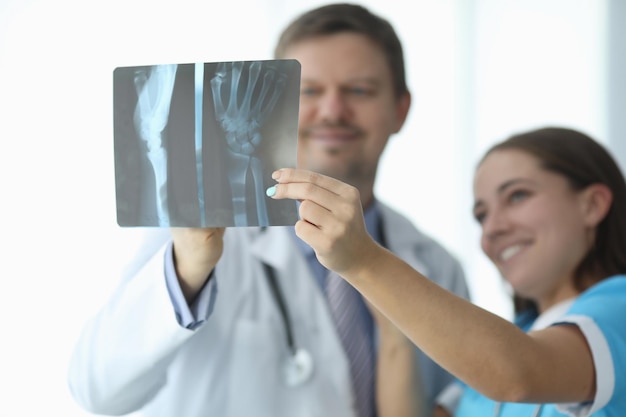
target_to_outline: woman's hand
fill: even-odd
[[[299,211],[300,219],[295,226],[296,234],[314,249],[318,260],[327,268],[342,274],[354,268],[363,268],[379,246],[368,234],[365,226],[359,191],[356,188],[333,178],[309,171],[287,168],[274,171],[273,178],[279,183],[267,190],[268,196],[277,199],[291,198],[301,201]]]

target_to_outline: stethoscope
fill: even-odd
[[[279,309],[286,333],[286,340],[289,354],[282,364],[282,369],[283,379],[287,386],[294,387],[303,384],[313,376],[314,364],[313,358],[309,351],[296,345],[291,320],[286,307],[285,299],[277,280],[274,268],[267,264],[263,263],[266,275],[272,295]]]
[[[286,341],[289,352],[289,356],[284,360],[282,368],[283,378],[287,386],[294,387],[303,384],[312,377],[314,369],[314,362],[311,353],[305,349],[297,346],[295,342],[293,328],[289,314],[286,307],[285,298],[279,286],[275,271],[273,267],[263,262],[263,265],[272,295],[281,315],[286,335]],[[386,241],[382,225],[382,220],[379,218],[378,227],[380,240],[380,244],[386,247]]]

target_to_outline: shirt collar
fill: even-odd
[[[569,309],[575,300],[575,298],[571,298],[560,302],[553,306],[548,309],[540,315],[538,317],[533,324],[530,330],[540,330],[545,328],[561,319]]]

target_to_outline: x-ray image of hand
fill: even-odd
[[[286,75],[270,62],[220,62],[211,83],[216,118],[225,133],[229,159],[228,168],[228,177],[233,199],[234,222],[237,227],[249,225],[246,203],[247,190],[253,187],[258,225],[263,226],[269,225],[265,196],[262,163],[256,152],[263,139],[261,129],[267,119],[272,112],[285,86]],[[252,178],[252,184],[248,183],[248,178]]]
[[[147,157],[152,165],[155,181],[155,191],[158,222],[160,226],[168,226],[170,222],[169,217],[167,187],[167,170],[168,157],[165,144],[164,130],[168,122],[171,101],[177,67],[176,63],[168,65],[157,65],[137,70],[135,74],[134,81],[137,92],[138,99],[134,114],[134,123],[138,136],[145,144],[147,148]]]
[[[270,173],[277,168],[296,165],[301,68],[296,60],[200,62],[116,67],[113,73],[113,115],[117,221],[121,227],[236,227],[293,225],[298,220],[297,205],[292,201],[274,201],[265,195],[265,189],[274,183]]]

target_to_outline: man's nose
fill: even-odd
[[[318,103],[318,110],[320,118],[324,121],[333,123],[344,120],[349,116],[350,110],[349,105],[344,94],[339,90],[329,90],[320,99]]]

